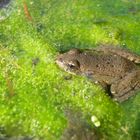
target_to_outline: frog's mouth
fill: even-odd
[[[56,64],[61,68],[65,69],[65,67],[64,63],[58,60],[56,60]]]
[[[75,74],[73,75],[79,74],[75,72],[77,71],[70,69],[62,60],[62,62],[58,60],[56,60],[56,64],[62,69],[67,72],[71,74]]]
[[[65,65],[63,61],[62,62],[58,60],[56,60],[56,64],[62,69],[63,69],[68,72],[71,72],[69,68]]]

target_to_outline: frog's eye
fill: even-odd
[[[76,67],[73,63],[69,63],[68,66],[72,69]]]
[[[68,67],[72,69],[78,69],[80,66],[79,62],[76,60],[72,61],[71,60],[68,64]]]

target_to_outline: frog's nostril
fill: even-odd
[[[60,60],[58,61],[63,62],[63,59],[61,58],[58,59]]]

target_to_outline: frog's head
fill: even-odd
[[[66,71],[74,74],[78,74],[80,71],[80,64],[78,60],[77,59],[80,53],[81,53],[80,50],[76,49],[73,49],[65,53],[58,55],[57,59],[56,57],[56,62],[60,68],[64,69]]]

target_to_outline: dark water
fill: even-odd
[[[0,140],[38,140],[40,139],[27,137],[19,136],[21,137],[0,137]]]
[[[61,140],[98,140],[102,137],[100,135],[95,128],[91,128],[91,125],[90,127],[87,121],[86,123],[86,119],[84,119],[81,112],[76,112],[68,109],[67,111],[66,109],[65,115],[66,113],[66,117],[68,121],[68,123],[67,127],[62,135]]]
[[[9,2],[12,0],[0,0],[0,9],[4,7],[9,4]]]

